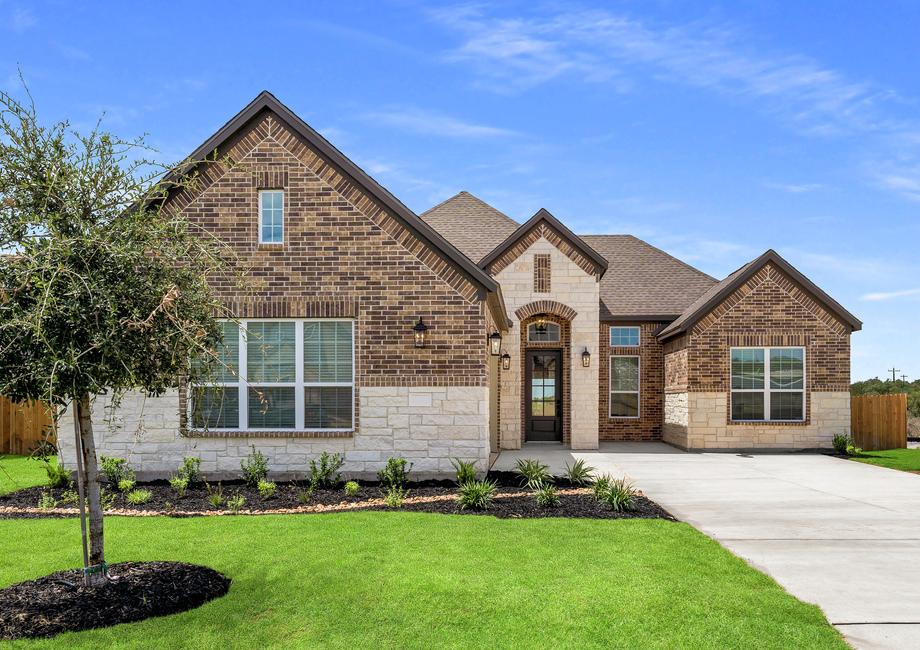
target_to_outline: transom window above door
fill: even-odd
[[[527,341],[533,343],[551,343],[560,342],[561,338],[561,329],[559,324],[545,321],[543,322],[538,321],[527,326]]]

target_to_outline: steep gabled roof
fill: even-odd
[[[540,224],[544,223],[557,232],[566,242],[577,250],[582,255],[593,262],[598,270],[598,275],[603,275],[608,266],[608,261],[581,238],[576,235],[544,208],[540,208],[528,221],[523,224],[490,252],[479,261],[481,268],[486,268],[500,257]]]
[[[193,152],[188,158],[192,161],[203,160],[218,149],[266,111],[270,111],[336,168],[362,188],[420,240],[441,256],[478,286],[490,293],[497,293],[500,301],[500,288],[497,282],[475,264],[430,226],[287,107],[268,91],[263,91]],[[164,177],[165,182],[173,179],[177,173],[173,172]],[[506,310],[501,303],[501,311]]]
[[[495,248],[498,243],[504,240],[519,227],[518,223],[503,213],[466,191],[462,191],[424,212],[419,216],[474,262],[478,261]]]
[[[686,310],[696,298],[716,284],[717,280],[655,247],[631,235],[583,235],[580,237],[608,260],[608,270],[600,282],[600,318],[604,321],[627,320],[646,320],[671,321]]]
[[[677,319],[662,330],[658,336],[663,340],[687,331],[701,319],[720,304],[768,263],[776,266],[809,293],[830,312],[835,315],[844,323],[850,326],[853,331],[861,330],[862,322],[791,265],[774,250],[769,249],[762,255],[736,270],[719,283],[713,286],[692,303]]]

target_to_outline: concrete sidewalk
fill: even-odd
[[[645,493],[683,521],[688,522],[775,579],[797,598],[819,605],[833,624],[858,648],[920,648],[920,476],[816,454],[779,454],[685,453],[661,443],[605,443],[598,452],[574,452],[559,447],[531,446],[515,452],[502,452],[493,469],[512,469],[517,458],[540,458],[558,472],[566,461],[581,458],[601,472],[629,476]]]

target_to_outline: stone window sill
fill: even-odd
[[[289,430],[281,430],[277,431],[265,430],[187,430],[183,432],[183,436],[191,438],[287,438],[310,439],[338,439],[354,437],[354,430],[340,431],[308,430],[299,431]]]
[[[809,420],[795,421],[781,421],[783,420],[771,421],[764,420],[756,421],[742,421],[728,420],[727,422],[728,426],[759,426],[764,427],[777,426],[781,427],[794,426],[806,426],[810,424]]]

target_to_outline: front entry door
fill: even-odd
[[[562,373],[561,350],[528,350],[526,354],[526,375],[525,440],[530,441],[562,441]]]

